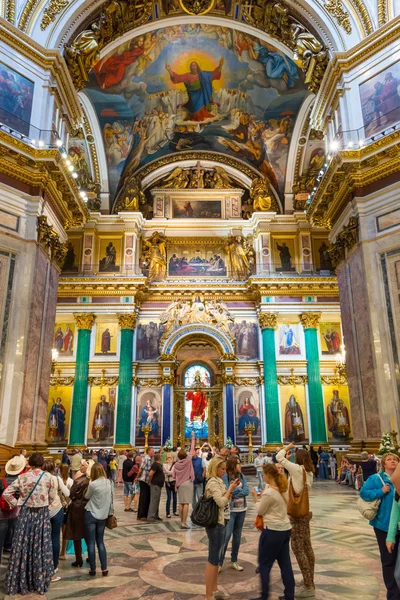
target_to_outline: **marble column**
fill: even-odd
[[[305,337],[307,365],[308,387],[309,401],[309,412],[311,435],[311,443],[316,444],[327,443],[327,440],[323,394],[321,379],[317,330],[318,324],[321,317],[321,313],[305,312],[299,315],[301,324],[303,326]]]
[[[225,438],[230,438],[235,444],[235,429],[234,406],[234,385],[228,381],[225,385],[225,396],[226,418],[226,427]]]
[[[264,374],[265,415],[266,423],[266,442],[269,444],[280,444],[282,440],[281,435],[278,387],[275,342],[275,331],[278,313],[261,313],[259,316],[259,321],[262,332],[262,344],[263,352]]]
[[[136,313],[121,313],[116,315],[121,330],[120,345],[120,354],[119,373],[118,394],[115,437],[115,446],[119,446],[123,448],[129,447],[131,442],[132,408],[133,349],[134,331],[136,323]]]
[[[162,445],[164,445],[168,438],[172,439],[172,420],[173,410],[172,403],[173,387],[175,380],[174,374],[171,367],[164,365],[163,370],[162,381],[163,385],[162,392],[163,411],[162,418]]]
[[[69,442],[69,446],[82,447],[86,445],[86,423],[88,392],[88,381],[90,350],[91,331],[95,321],[96,317],[93,313],[84,313],[80,314],[73,314],[77,325],[78,333],[75,374],[75,379],[72,402],[71,419]]]

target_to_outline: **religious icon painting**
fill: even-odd
[[[362,107],[363,119],[367,137],[398,122],[400,118],[400,96],[398,90],[400,75],[400,63],[399,60],[379,73],[370,78],[359,86],[359,90]]]
[[[314,263],[317,271],[323,273],[329,274],[334,271],[334,270],[329,252],[331,245],[326,237],[326,239],[313,238],[312,242]]]
[[[99,246],[99,272],[120,272],[121,256],[121,239],[117,239],[101,238]]]
[[[307,442],[309,437],[307,410],[305,391],[304,385],[298,386],[279,386],[281,420],[282,424],[282,436],[284,441],[288,443],[292,442],[297,444]]]
[[[49,446],[55,447],[60,445],[65,446],[68,439],[72,394],[73,386],[61,386],[55,387],[51,386],[49,394],[46,427],[46,441]]]
[[[174,199],[172,205],[172,217],[175,218],[186,219],[190,218],[211,219],[220,219],[222,215],[221,201],[217,200],[194,200],[190,201]]]
[[[284,323],[279,326],[278,334],[279,338],[279,355],[301,355],[300,336],[300,327],[298,323],[296,324]]]
[[[171,277],[227,277],[227,267],[225,250],[223,245],[207,244],[203,243],[198,245],[192,244],[173,244],[169,245],[167,250],[168,268],[168,275]]]
[[[73,356],[74,348],[75,327],[75,323],[71,322],[67,323],[55,323],[54,333],[53,346],[57,351],[60,359],[62,356],[69,357]]]
[[[349,395],[347,386],[340,386],[324,385],[323,389],[325,413],[328,437],[328,441],[337,441],[348,442],[351,438],[351,415]]]
[[[259,330],[259,326],[256,321],[252,322],[246,320],[238,321],[229,324],[229,328],[233,337],[236,339],[236,354],[240,360],[257,360],[259,357],[259,342],[258,338]]]
[[[253,386],[247,388],[239,387],[235,389],[235,401],[234,406],[236,430],[236,443],[240,446],[247,446],[249,441],[248,433],[251,432],[252,437],[253,447],[260,446],[262,442],[261,433],[260,397],[257,387]]]
[[[98,387],[94,386],[90,388],[90,399],[88,423],[87,444],[93,446],[93,445],[102,447],[112,445],[114,440],[115,411],[116,409],[116,387]]]
[[[0,109],[0,119],[3,124],[19,132],[24,135],[29,135],[33,101],[34,83],[3,63],[0,63],[1,80]]]
[[[104,323],[98,322],[96,325],[95,350],[95,356],[116,356],[117,352],[118,324],[114,323]]]
[[[136,434],[135,445],[141,447],[145,446],[146,433],[148,437],[149,445],[157,446],[161,444],[162,409],[162,395],[161,388],[153,388],[149,389],[141,389],[138,395],[136,407]]]
[[[211,387],[211,374],[208,368],[200,364],[190,366],[185,372],[183,379],[184,386],[188,391],[185,392],[185,410],[184,408],[185,423],[184,438],[190,438],[193,430],[197,439],[208,439],[209,431],[209,409],[210,397],[207,393],[207,388]]]
[[[332,355],[336,354],[341,353],[342,337],[340,323],[320,323],[319,332],[320,330],[320,337],[321,351],[323,355]]]
[[[159,344],[163,329],[161,324],[154,321],[144,322],[145,321],[140,321],[137,326],[135,334],[136,340],[136,361],[154,361],[158,359],[159,355]]]
[[[276,272],[292,272],[296,270],[296,264],[295,239],[289,239],[273,238],[271,243],[273,252],[275,269]]]
[[[82,238],[68,238],[66,246],[67,250],[62,267],[62,273],[77,273],[79,270],[81,258],[82,246]]]

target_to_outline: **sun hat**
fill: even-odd
[[[21,473],[24,469],[26,465],[26,458],[22,455],[17,455],[13,457],[6,463],[5,468],[6,473],[10,475],[17,475]]]

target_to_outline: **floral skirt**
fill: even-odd
[[[48,507],[23,508],[20,512],[17,522],[5,581],[5,593],[9,595],[24,594],[31,592],[45,593],[49,587],[50,581],[54,574],[51,533],[51,528]]]

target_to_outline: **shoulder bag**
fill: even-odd
[[[288,508],[287,512],[289,516],[293,518],[298,518],[305,517],[310,513],[309,497],[306,472],[303,466],[303,489],[300,494],[296,494],[293,486],[292,477],[290,479],[288,493],[289,493]]]
[[[381,503],[381,499],[379,498],[375,500],[371,501],[367,501],[359,497],[357,501],[357,508],[361,515],[368,520],[371,521],[375,518],[378,512]],[[381,476],[377,474],[381,481],[383,486],[386,485]]]
[[[204,494],[193,510],[190,517],[193,524],[203,527],[208,528],[214,528],[218,524],[219,510],[218,506],[212,497],[208,498]]]
[[[106,528],[110,529],[110,530],[115,528],[118,526],[117,519],[113,511],[107,518],[106,523]],[[110,510],[113,508],[112,501],[109,510]]]

